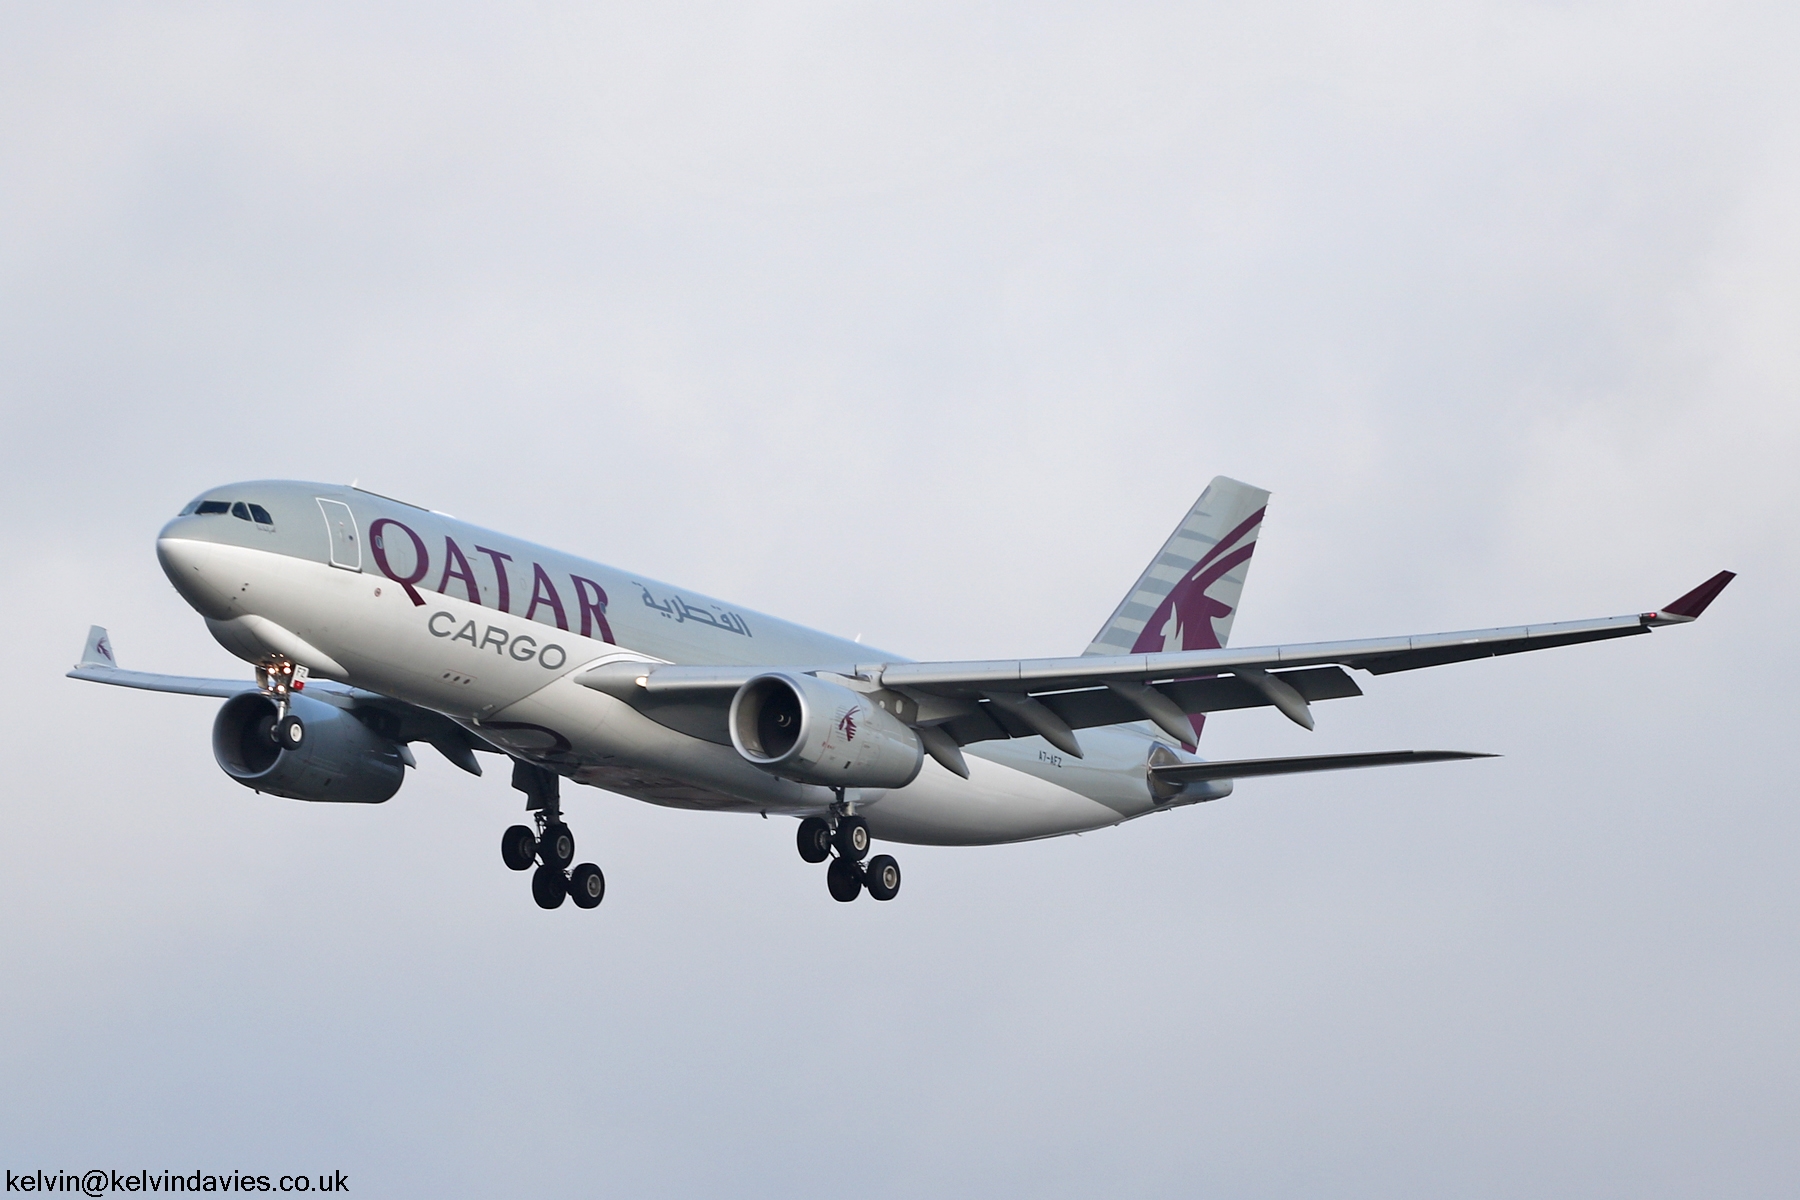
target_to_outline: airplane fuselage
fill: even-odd
[[[250,663],[288,656],[314,673],[444,714],[499,748],[581,782],[650,802],[691,809],[813,815],[828,811],[831,789],[777,777],[746,761],[732,746],[682,732],[576,680],[576,674],[613,661],[808,667],[905,661],[866,646],[353,488],[283,481],[240,484],[209,491],[204,506],[226,511],[187,512],[165,525],[157,540],[158,559],[173,584],[227,649]],[[1123,725],[1084,731],[1079,760],[1035,736],[968,747],[968,780],[928,759],[906,787],[860,790],[855,805],[878,839],[925,844],[990,844],[1096,829],[1157,810],[1144,767],[1156,738],[1145,726]],[[1229,792],[1224,781],[1194,800]]]

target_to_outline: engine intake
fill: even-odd
[[[910,783],[918,774],[924,757],[920,740],[913,730],[864,696],[848,688],[800,673],[772,672],[750,679],[733,697],[728,718],[731,740],[739,754],[757,767],[784,778],[836,787],[898,788]]]
[[[354,716],[328,703],[300,695],[289,696],[289,711],[304,723],[305,739],[298,748],[288,749],[272,740],[278,710],[273,700],[259,692],[246,692],[230,698],[216,716],[211,737],[216,762],[231,778],[257,791],[305,801],[382,803],[395,794],[404,780],[404,766],[397,743],[372,731]]]

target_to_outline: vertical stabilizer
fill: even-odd
[[[1220,648],[1226,645],[1270,492],[1221,476],[1211,482],[1086,650],[1089,656]]]
[[[109,636],[105,628],[96,625],[91,627],[78,665],[114,668],[118,667],[110,642]]]
[[[1270,493],[1221,475],[1211,482],[1084,652],[1088,655],[1114,655],[1218,648],[1226,646]],[[1196,742],[1202,717],[1193,717]]]

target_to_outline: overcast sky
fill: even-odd
[[[348,1173],[354,1195],[1775,1197],[1800,1187],[1800,830],[1789,681],[1799,673],[1800,21],[1790,5],[1480,4],[24,5],[0,6],[0,493],[11,516],[0,575],[0,1166]],[[1729,567],[1742,575],[1700,623],[1644,638],[1369,680],[1307,734],[1267,711],[1216,717],[1201,750],[1215,757],[1434,747],[1502,752],[1488,762],[1245,782],[1230,799],[1083,837],[992,849],[897,848],[907,886],[897,903],[837,905],[793,851],[792,822],[666,811],[582,788],[566,802],[581,851],[609,876],[601,910],[541,912],[496,849],[521,807],[501,768],[473,780],[431,754],[391,803],[346,809],[255,796],[211,762],[212,701],[111,690],[60,678],[98,622],[131,668],[241,675],[157,569],[154,532],[204,487],[268,476],[350,482],[917,657],[1078,653],[1213,474],[1275,493],[1233,638],[1238,644],[1419,632],[1643,611]]]

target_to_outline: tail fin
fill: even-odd
[[[1221,476],[1211,482],[1084,653],[1090,656],[1221,648],[1227,641],[1270,492]]]
[[[96,625],[91,627],[78,666],[94,666],[114,668],[118,666],[110,644],[110,638],[105,628]]]
[[[1084,653],[1090,656],[1221,648],[1227,643],[1270,492],[1220,475],[1210,483]],[[1205,714],[1190,716],[1197,746]]]

